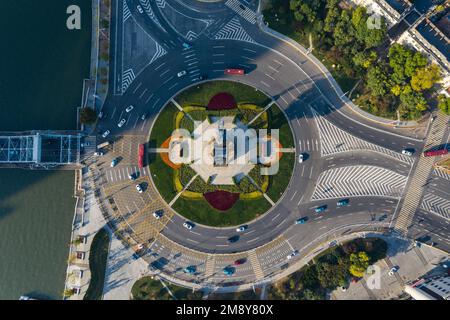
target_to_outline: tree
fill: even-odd
[[[374,96],[382,96],[386,94],[387,90],[387,79],[388,81],[387,75],[383,69],[379,66],[376,66],[369,69],[367,75],[367,86],[371,91]]]
[[[369,265],[369,258],[367,254],[363,251],[356,253],[352,253],[350,256],[350,263],[349,272],[354,276],[359,278],[363,277],[366,270]]]
[[[450,97],[446,97],[445,95],[439,95],[438,100],[439,102],[438,106],[441,111],[448,115],[450,115]]]
[[[83,124],[87,124],[87,125],[95,123],[95,122],[97,118],[97,114],[95,110],[91,108],[87,107],[86,108],[82,108],[80,111],[80,122]]]
[[[425,99],[421,93],[412,90],[411,86],[408,85],[404,87],[403,91],[400,95],[400,99],[404,107],[408,110],[414,112],[418,114],[426,110],[427,108],[427,104]]]
[[[433,87],[433,85],[441,80],[440,68],[435,64],[431,64],[430,66],[423,68],[417,69],[415,73],[411,79],[411,86],[413,90],[417,91],[421,91],[429,89]]]

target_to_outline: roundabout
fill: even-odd
[[[271,34],[256,22],[257,12],[243,16],[237,13],[231,0],[213,4],[220,14],[203,13],[181,6],[178,1],[168,1],[163,9],[150,1],[150,6],[159,22],[135,10],[137,1],[126,0],[131,16],[117,9],[117,33],[123,26],[122,15],[152,34],[156,28],[170,28],[162,42],[174,46],[143,67],[134,71],[135,76],[128,79],[119,63],[113,62],[111,71],[113,83],[122,82],[108,96],[103,107],[106,116],[97,123],[98,142],[109,142],[103,156],[95,159],[89,169],[96,178],[96,198],[109,225],[134,255],[146,263],[149,271],[177,284],[196,289],[210,287],[226,290],[243,290],[264,282],[271,282],[294,271],[298,264],[313,253],[316,247],[340,237],[362,231],[386,231],[396,223],[396,209],[417,156],[407,157],[400,152],[406,147],[423,148],[423,140],[398,135],[393,128],[387,128],[358,117],[351,111],[327,73],[323,71],[314,57]],[[208,25],[194,40],[181,37],[182,27],[168,22],[180,10],[187,24],[192,22],[193,29]],[[145,145],[147,160],[142,167],[137,166],[139,145]],[[224,73],[225,68],[243,68],[245,75],[235,76]],[[112,61],[121,61],[120,44],[114,43]],[[202,15],[216,22],[209,24],[197,21]],[[246,261],[229,271],[236,261]],[[105,138],[101,135],[108,129],[111,134]],[[228,18],[236,32],[224,32],[231,29]],[[137,183],[143,190],[142,194],[136,191]],[[115,158],[118,165],[109,166]],[[188,40],[191,47],[182,47]]]

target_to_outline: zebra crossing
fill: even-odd
[[[434,168],[433,170],[433,174],[447,180],[450,180],[450,173],[439,169],[438,168]]]
[[[345,197],[368,196],[383,196],[396,198],[400,198],[407,181],[407,177],[383,168],[374,166],[350,166],[331,169],[325,171],[320,175],[313,194],[310,200],[319,200]]]
[[[321,143],[321,157],[338,153],[361,150],[367,150],[383,154],[405,163],[412,164],[414,160],[410,157],[363,140],[352,135],[337,127],[321,116],[311,106],[311,110],[319,130],[319,134]]]
[[[105,172],[105,177],[108,183],[114,183],[126,180],[129,180],[129,175],[133,173],[135,173],[133,174],[139,173],[139,177],[149,176],[150,174],[148,168],[144,167],[145,168],[139,168],[135,166],[130,166],[128,167],[121,167],[110,169],[106,169]]]
[[[427,193],[423,198],[421,205],[421,208],[427,211],[441,216],[447,219],[450,219],[450,201],[447,199],[442,198],[437,196],[430,193]]]
[[[242,5],[239,1],[235,0],[226,0],[228,1],[224,4],[228,7],[242,17],[249,22],[249,23],[254,24],[256,23],[257,19],[256,13],[244,5],[245,9],[244,11],[240,6],[241,5]]]
[[[235,17],[229,21],[222,29],[218,31],[214,37],[214,39],[219,40],[235,40],[244,41],[252,43],[256,43],[255,42],[247,33],[243,28],[240,23],[239,18]]]

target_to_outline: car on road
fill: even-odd
[[[133,107],[135,106],[131,105],[129,106],[124,110],[128,113],[130,112],[135,108]]]
[[[101,119],[103,118],[104,114],[102,111],[98,114],[98,118]]]
[[[199,81],[205,80],[209,77],[206,75],[200,75],[198,78]]]
[[[244,5],[240,4],[239,3],[239,8],[242,10],[246,10],[246,7]]]
[[[144,113],[143,115],[142,113],[141,120],[145,120],[147,117],[147,113]]]
[[[240,239],[239,235],[235,235],[229,238],[228,239],[227,241],[230,243],[234,243],[238,241]]]
[[[236,232],[242,232],[248,229],[248,226],[247,225],[243,225],[241,226],[237,228],[236,227]]]
[[[125,124],[126,120],[124,119],[123,119],[118,123],[118,127],[120,128]]]
[[[402,152],[402,154],[409,156],[412,156],[413,154],[413,153],[412,149],[403,149]]]
[[[183,42],[182,44],[183,48],[188,49],[192,48],[192,45],[186,42]]]
[[[292,253],[287,256],[287,260],[289,260],[298,255],[299,253],[299,251],[298,250],[294,250]]]
[[[343,286],[341,287],[340,287],[342,292],[346,292],[347,291],[347,287]]]
[[[388,274],[390,275],[388,276],[393,276],[395,272],[396,273],[399,269],[399,266],[395,266],[391,268]]]
[[[135,173],[132,173],[128,175],[128,178],[132,181],[136,180],[137,176]]]
[[[164,211],[161,209],[162,210],[158,210],[154,212],[153,211],[153,215],[156,219],[160,219],[163,215]]]
[[[304,156],[301,152],[301,154],[299,154],[298,158],[298,162],[301,163],[304,161]]]
[[[231,75],[243,75],[245,74],[245,70],[241,69],[240,69],[229,68],[224,70],[224,74]]]
[[[90,142],[83,142],[85,143],[81,143],[81,145],[80,145],[82,148],[90,146]]]
[[[136,186],[136,190],[140,193],[144,192],[143,191],[143,190],[140,184],[137,184]]]
[[[323,206],[316,207],[314,210],[316,214],[320,213],[326,210],[327,206],[328,205],[321,205]]]
[[[196,272],[196,266],[191,265],[189,266],[188,266],[182,270],[186,273],[191,274],[192,274]]]
[[[337,202],[337,206],[340,207],[345,206],[349,204],[349,200],[347,197],[346,199],[342,199]]]
[[[235,266],[244,264],[247,260],[246,258],[243,258],[239,259],[233,262],[235,263],[233,263]]]
[[[118,159],[116,158],[112,160],[110,166],[111,167],[115,167],[117,165],[118,161]]]
[[[235,272],[235,268],[231,266],[228,266],[223,269],[223,273],[228,276],[230,276],[234,274]]]
[[[187,221],[183,223],[183,225],[186,229],[191,230],[194,226],[194,224],[192,222],[188,221]]]
[[[296,226],[298,224],[302,224],[307,223],[305,222],[309,219],[307,217],[303,217],[298,219],[295,221]]]
[[[141,6],[139,5],[137,5],[137,8],[138,12],[142,14],[143,12],[143,10]]]
[[[178,72],[177,75],[179,77],[181,77],[187,74],[187,71],[185,70]]]
[[[94,153],[94,156],[102,156],[105,154],[103,152],[99,151],[98,151]]]
[[[106,130],[102,135],[103,138],[105,138],[110,134],[110,130]]]

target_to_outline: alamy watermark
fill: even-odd
[[[79,6],[75,5],[71,5],[67,7],[66,13],[69,15],[66,21],[66,27],[70,30],[81,30],[81,10]]]

